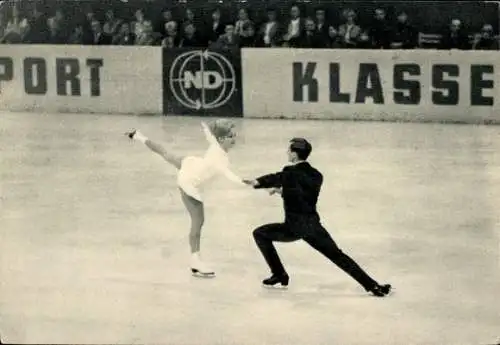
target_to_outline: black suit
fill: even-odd
[[[326,48],[327,46],[327,41],[323,39],[323,37],[319,34],[315,32],[314,32],[310,34],[304,33],[301,37],[297,45],[301,48],[307,48],[311,49],[318,48]]]
[[[226,25],[221,22],[218,23],[216,27],[214,27],[214,22],[209,22],[206,26],[204,31],[206,36],[205,39],[206,43],[216,43],[220,36],[221,36],[225,33],[225,29]]]
[[[112,36],[109,35],[103,32],[102,33],[96,34],[94,36],[94,40],[93,44],[96,45],[111,45],[112,41]]]
[[[263,176],[257,179],[258,185],[253,188],[282,188],[282,197],[284,202],[285,218],[284,223],[276,223],[264,225],[256,229],[253,233],[256,243],[274,275],[282,275],[286,273],[275,248],[272,242],[292,242],[302,239],[333,262],[352,277],[368,291],[376,286],[377,282],[367,275],[351,258],[341,251],[321,223],[316,207],[323,180],[322,174],[307,162],[302,162],[295,165],[285,167],[281,172]]]

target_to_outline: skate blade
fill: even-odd
[[[201,272],[195,269],[191,269],[192,274],[194,277],[201,278],[215,278],[215,274],[214,272],[206,273]]]
[[[278,284],[274,285],[270,285],[262,284],[262,285],[265,289],[272,290],[288,290],[288,286],[286,285]]]

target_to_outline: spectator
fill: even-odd
[[[38,4],[36,4],[31,18],[28,22],[28,28],[23,40],[25,43],[38,44],[44,44],[49,42],[50,38],[50,33],[48,25],[48,20],[47,15],[41,12],[41,6]]]
[[[241,8],[238,13],[238,19],[235,24],[235,34],[241,37],[245,37],[243,35],[244,27],[248,27],[247,24],[253,25],[249,17],[248,11],[246,9],[242,8]]]
[[[300,8],[296,5],[291,6],[290,14],[291,18],[288,22],[287,27],[287,32],[283,38],[285,46],[292,47],[297,47],[300,39],[304,32],[304,21],[301,17]]]
[[[250,22],[248,22],[243,26],[241,34],[239,35],[239,39],[240,47],[255,47],[257,38],[256,40],[254,25]]]
[[[26,18],[20,16],[17,4],[15,4],[12,9],[12,17],[6,24],[2,41],[3,43],[12,44],[21,43],[28,29],[28,22]]]
[[[400,12],[397,17],[397,22],[395,26],[391,35],[391,48],[396,49],[414,49],[418,47],[418,33],[416,29],[412,25],[408,23],[408,15],[404,12]]]
[[[448,50],[453,49],[466,50],[470,47],[468,34],[465,31],[460,20],[458,19],[453,19],[448,29],[444,33],[441,40],[440,45],[440,49],[444,49]]]
[[[203,45],[201,41],[197,36],[197,34],[195,26],[193,23],[188,23],[183,27],[184,32],[183,36],[179,43],[178,47],[202,47]]]
[[[341,25],[338,31],[339,43],[342,48],[356,48],[358,43],[359,38],[361,34],[361,28],[355,23],[356,13],[352,10],[349,9],[344,11],[344,16],[346,20],[346,23]]]
[[[158,44],[158,40],[161,35],[155,33],[153,29],[153,25],[151,21],[147,20],[146,19],[143,23],[142,33],[140,37],[137,37],[136,42],[135,40],[135,45],[144,46],[153,46]]]
[[[90,24],[95,20],[97,20],[97,19],[94,12],[92,8],[90,8],[85,12],[87,22]]]
[[[86,14],[80,14],[72,21],[76,22],[72,32],[70,32],[68,40],[68,44],[87,45],[94,45],[94,33],[90,22],[88,22]]]
[[[79,23],[75,27],[69,38],[68,43],[68,44],[73,45],[83,45],[84,43],[84,31],[83,24]]]
[[[66,17],[64,13],[61,9],[57,9],[54,16],[48,19],[48,24],[50,32],[50,44],[64,44],[68,41],[70,34],[69,21]]]
[[[177,22],[174,19],[174,17],[171,9],[166,8],[164,9],[163,9],[159,23],[158,27],[157,25],[157,30],[162,36],[166,36],[166,24],[170,22],[175,22],[177,26]]]
[[[116,18],[114,13],[113,10],[108,10],[106,13],[106,21],[103,27],[103,32],[112,37],[114,37],[118,32],[121,28],[122,20],[118,18]]]
[[[180,40],[178,34],[178,29],[177,24],[174,20],[165,24],[165,30],[166,34],[163,40],[162,41],[162,46],[166,48],[170,48],[179,47],[180,43]]]
[[[338,32],[333,26],[329,26],[328,31],[328,47],[331,48],[336,49],[341,48],[340,39],[339,35],[338,37]]]
[[[484,24],[482,28],[481,33],[475,35],[472,49],[477,50],[499,50],[499,43],[498,39],[494,36],[493,26],[489,24]]]
[[[137,40],[141,39],[142,34],[143,35],[145,24],[145,18],[144,13],[142,9],[138,9],[135,13],[135,20],[132,25],[133,32]]]
[[[49,20],[49,39],[46,43],[53,44],[63,44],[67,43],[68,39],[68,37],[65,32],[63,32],[64,29],[60,26],[64,25],[61,21],[57,20]]]
[[[112,41],[112,37],[107,34],[103,32],[101,24],[99,21],[94,19],[91,23],[91,27],[93,32],[93,45],[110,45]]]
[[[277,20],[277,14],[275,8],[267,8],[267,21],[262,25],[259,37],[258,39],[261,46],[268,47],[277,47],[278,43],[279,24]]]
[[[221,20],[221,13],[219,9],[217,9],[212,12],[211,20],[208,24],[206,30],[207,35],[206,40],[208,44],[209,45],[210,45],[218,41],[218,40],[226,31],[226,30],[225,26]]]
[[[122,22],[118,31],[113,38],[112,44],[117,45],[134,45],[135,43],[136,38],[132,31],[131,32],[130,24],[125,22]]]
[[[199,28],[197,24],[195,15],[193,11],[189,8],[187,8],[185,12],[184,19],[182,22],[182,30],[185,34],[186,25],[192,25],[195,32],[195,36],[198,42],[202,43],[202,40],[200,36],[199,38],[199,33],[203,31],[202,30],[198,30]]]
[[[305,21],[305,31],[301,36],[299,42],[298,47],[303,48],[326,48],[327,44],[326,40],[324,40],[320,33],[316,32],[316,26],[314,20],[308,17]]]
[[[254,23],[250,20],[249,15],[247,10],[243,8],[239,10],[239,18],[235,25],[235,33],[238,37],[239,42],[242,47],[250,47],[255,46],[255,40],[256,42],[255,34]]]
[[[238,48],[240,43],[238,39],[238,37],[235,33],[235,30],[234,25],[226,25],[225,30],[225,34],[221,35],[215,44],[213,44],[213,47],[226,50],[234,50]]]
[[[319,8],[315,10],[316,22],[315,21],[316,28],[316,32],[317,32],[323,41],[327,42],[329,39],[329,26],[326,20],[326,12],[324,8]]]
[[[162,15],[163,23],[165,24],[169,22],[173,22],[175,21],[173,15],[172,10],[167,8],[166,8],[162,11]]]
[[[184,22],[191,23],[195,23],[195,15],[193,11],[189,8],[187,8],[185,12],[185,15]]]
[[[379,8],[375,10],[375,14],[370,27],[369,33],[372,43],[372,47],[376,49],[390,49],[390,42],[391,32],[390,27],[386,19],[386,13],[384,9]]]

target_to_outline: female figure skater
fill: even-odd
[[[192,255],[191,270],[195,276],[214,277],[216,273],[202,262],[200,256],[200,245],[201,231],[204,221],[204,207],[201,189],[208,182],[217,175],[223,175],[234,182],[245,186],[244,181],[229,169],[228,151],[234,146],[236,134],[234,130],[235,125],[229,120],[216,120],[210,124],[210,128],[206,123],[201,124],[209,146],[203,157],[188,156],[182,157],[167,150],[159,144],[149,139],[136,130],[126,133],[129,138],[143,143],[151,150],[158,154],[171,164],[178,169],[177,182],[183,202],[191,218],[191,226],[189,240]]]

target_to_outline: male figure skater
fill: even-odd
[[[304,138],[295,138],[290,141],[288,152],[288,158],[292,165],[286,167],[280,172],[263,176],[253,180],[244,180],[247,184],[252,185],[255,189],[272,188],[271,194],[277,193],[281,194],[284,202],[285,216],[284,223],[266,224],[254,230],[253,235],[257,244],[272,272],[272,276],[263,281],[264,286],[272,287],[279,284],[283,287],[288,286],[289,278],[273,244],[274,241],[281,242],[292,242],[302,239],[333,262],[358,282],[367,291],[378,297],[384,297],[390,293],[391,284],[380,285],[358,266],[356,262],[347,255],[341,251],[321,223],[316,206],[323,180],[323,175],[306,161],[312,150],[312,145]]]

